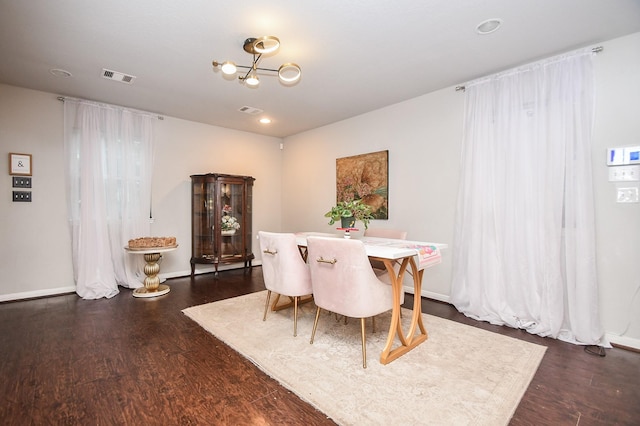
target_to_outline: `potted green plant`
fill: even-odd
[[[343,201],[339,202],[323,215],[330,219],[328,224],[332,225],[340,220],[342,228],[353,228],[356,221],[361,221],[367,230],[369,222],[373,218],[371,206],[367,204],[363,203],[361,199],[356,199],[349,201]]]

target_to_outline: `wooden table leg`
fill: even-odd
[[[413,257],[408,257],[403,259],[397,274],[395,272],[392,261],[388,259],[379,259],[384,263],[391,278],[393,290],[394,303],[388,337],[380,358],[381,364],[387,364],[408,352],[423,342],[427,340],[428,334],[425,328],[422,320],[421,303],[421,287],[423,270],[418,270],[417,266]],[[401,306],[400,301],[400,297],[402,290],[403,278],[408,265],[410,265],[414,283],[414,302],[413,311],[408,333],[405,335],[402,327],[400,315]],[[400,345],[392,349],[396,335],[400,341]],[[419,327],[419,334],[415,333]]]

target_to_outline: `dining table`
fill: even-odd
[[[424,270],[440,263],[442,258],[441,251],[449,247],[446,243],[440,243],[371,237],[350,237],[362,241],[368,257],[384,264],[393,288],[393,305],[390,324],[387,339],[379,359],[382,364],[387,364],[407,353],[428,339],[428,333],[425,327],[422,316],[421,292]],[[414,295],[412,315],[408,326],[403,327],[401,312],[401,295],[404,279],[406,273],[410,273],[413,279]],[[318,236],[342,238],[342,236],[334,234],[311,232],[297,232],[296,237],[296,242],[306,260],[307,236]]]

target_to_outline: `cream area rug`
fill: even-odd
[[[209,332],[236,350],[273,378],[324,413],[340,425],[499,425],[508,423],[537,369],[546,349],[541,346],[425,314],[423,320],[430,338],[415,349],[387,365],[380,364],[379,357],[387,337],[390,313],[376,317],[374,333],[371,322],[367,320],[367,369],[362,369],[360,330],[360,320],[336,321],[334,315],[322,312],[313,345],[309,343],[315,312],[313,302],[299,306],[298,337],[293,337],[293,310],[269,311],[266,322],[262,321],[266,291],[184,309],[183,312]],[[411,311],[404,311],[403,322],[409,322]]]

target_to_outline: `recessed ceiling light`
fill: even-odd
[[[477,25],[476,30],[478,34],[483,35],[489,34],[497,30],[502,24],[502,20],[498,18],[493,18],[484,21]]]
[[[67,78],[72,76],[72,74],[68,71],[61,69],[50,69],[49,72],[53,75],[57,77]]]
[[[269,124],[271,123],[271,119],[264,117],[266,118],[262,118],[258,121],[260,121],[260,123],[265,124]]]

